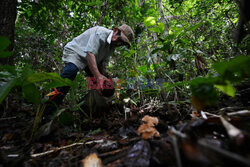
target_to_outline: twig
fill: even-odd
[[[248,110],[242,110],[240,111],[228,113],[226,114],[229,116],[250,116],[250,111]]]
[[[124,158],[127,154],[127,152],[130,147],[129,146],[116,150],[101,154],[98,154],[98,155],[102,160],[102,161],[105,166],[107,165],[108,167],[108,164],[117,160]]]
[[[14,117],[1,118],[0,121],[11,120],[12,119],[16,119],[18,117],[16,116],[12,116]]]
[[[230,159],[237,161],[245,165],[250,166],[250,161],[247,159],[239,155],[229,151],[222,149],[218,147],[216,147],[213,145],[209,144],[206,140],[202,139],[198,141],[198,144],[201,146],[216,152],[224,156],[229,158]]]
[[[125,146],[127,147],[123,147],[123,148],[108,152],[107,152],[100,154],[99,153],[99,157],[103,158],[102,157],[112,156],[123,151],[127,150],[129,147],[130,146]]]
[[[204,112],[205,114],[216,117],[221,117],[219,115],[213,114],[208,112]]]
[[[203,111],[201,111],[201,115],[203,118],[204,119],[208,119],[205,112]]]
[[[170,132],[177,136],[183,138],[187,138],[187,135],[181,132],[176,130],[174,127],[170,126],[169,125],[169,129],[172,131]]]
[[[78,143],[74,143],[66,146],[60,147],[56,147],[55,149],[40,153],[35,154],[31,154],[32,159],[33,158],[42,156],[47,155],[54,152],[64,149],[79,145],[89,144],[103,142],[103,140],[95,140],[97,141],[82,142]]]
[[[94,143],[103,143],[105,141],[102,139],[99,140],[89,141],[84,144],[88,145]]]
[[[243,108],[241,107],[224,107],[226,108],[222,108],[218,111],[227,111],[225,110],[229,111],[233,111],[238,110]]]
[[[179,150],[177,142],[177,139],[175,135],[172,135],[171,138],[172,138],[173,146],[175,154],[176,159],[177,167],[182,167],[181,159]]]
[[[234,138],[240,135],[241,134],[242,134],[241,130],[240,130],[227,121],[225,118],[221,117],[220,118],[222,123],[227,131],[228,135],[232,138]]]
[[[86,143],[75,143],[73,144],[61,147],[56,147],[55,149],[40,153],[34,154],[31,155],[32,158],[43,156],[57,151],[68,148],[78,145],[82,145]]]

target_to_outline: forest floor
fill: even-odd
[[[206,108],[200,112],[195,112],[190,103],[186,101],[178,103],[173,103],[169,102],[169,105],[161,107],[155,104],[153,100],[143,106],[139,106],[129,105],[125,111],[114,105],[110,108],[108,112],[101,112],[94,114],[92,119],[86,119],[78,112],[73,112],[74,118],[77,118],[72,125],[63,125],[58,123],[57,128],[49,135],[36,141],[28,141],[26,130],[31,131],[35,114],[31,105],[25,105],[13,104],[12,111],[7,114],[0,119],[0,154],[0,166],[74,166],[82,166],[83,163],[91,163],[96,166],[102,164],[107,167],[120,166],[175,166],[179,167],[184,166],[250,166],[250,125],[249,88],[245,88],[238,92],[235,98],[223,96],[217,106]],[[142,119],[145,115],[149,115],[158,119],[149,129],[155,127],[157,131],[154,131],[151,139],[143,139],[138,134],[138,129],[143,123]],[[145,129],[143,135],[150,134],[151,130]],[[247,96],[241,95],[248,91]]]

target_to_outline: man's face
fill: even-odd
[[[117,47],[122,46],[127,44],[122,40],[121,35],[121,31],[119,29],[115,28],[113,31],[113,35],[111,41],[112,46]]]

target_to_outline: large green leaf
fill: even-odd
[[[7,78],[10,78],[12,75],[8,72],[4,72],[0,71],[0,78],[5,78],[3,79]]]
[[[235,89],[234,88],[228,80],[226,83],[227,84],[219,85],[214,85],[216,88],[220,90],[224,93],[230,96],[234,97],[235,95]]]
[[[14,78],[10,80],[6,83],[0,88],[0,105],[2,102],[8,94],[10,91],[15,85],[17,79],[15,78]]]
[[[59,118],[59,122],[64,125],[72,125],[73,123],[73,118],[72,113],[66,112],[64,112],[60,114]]]
[[[43,89],[48,90],[52,88],[60,87],[65,86],[65,83],[63,83],[59,81],[53,81],[49,83],[44,87],[43,88]]]
[[[157,26],[149,28],[148,29],[153,32],[162,33],[164,32],[165,26],[163,23],[158,23]]]
[[[160,33],[160,29],[159,31],[158,27],[151,27],[153,28],[148,28],[149,30],[153,32]]]
[[[33,73],[34,75],[34,71],[29,67],[31,66],[27,65],[22,69],[21,74],[22,72],[21,77],[23,82],[24,81],[25,82],[27,78],[31,76]]]
[[[0,49],[0,58],[3,58],[8,57],[12,55],[12,52],[6,51],[1,51]]]
[[[163,33],[165,29],[165,25],[162,23],[158,23],[158,28],[161,33]]]
[[[213,104],[217,101],[219,96],[214,86],[215,83],[217,82],[218,78],[209,77],[203,78],[204,77],[199,77],[194,79],[193,79],[190,84],[190,88],[193,96],[195,96],[204,101],[205,101],[206,104]]]
[[[203,22],[199,23],[198,23],[192,26],[187,29],[189,31],[193,31],[200,27],[203,23]]]
[[[0,36],[0,51],[4,50],[9,46],[11,42],[10,41],[7,37],[4,37]]]
[[[41,94],[37,87],[36,87],[34,83],[29,84],[23,85],[22,90],[23,96],[29,101],[35,104],[38,104],[40,102]]]
[[[144,24],[147,28],[147,26],[151,26],[156,25],[156,18],[154,17],[148,17],[144,19]]]
[[[224,80],[228,80],[232,82],[236,82],[241,80],[245,77],[250,77],[250,57],[246,56],[239,56],[229,61],[227,61],[216,63],[213,66],[213,67],[220,75]]]
[[[16,75],[17,73],[17,71],[15,67],[14,66],[4,65],[2,66],[0,66],[0,70],[7,71],[13,75]]]
[[[9,46],[11,42],[10,41],[7,37],[4,37],[0,36],[0,58],[4,58],[12,55],[12,52],[6,51],[4,50]]]
[[[39,82],[50,79],[54,80],[61,83],[61,84],[65,86],[69,86],[72,85],[72,81],[66,78],[65,79],[61,77],[61,76],[56,73],[35,73],[31,75],[27,78],[27,80],[26,81],[30,83]]]
[[[250,61],[250,57],[248,56],[238,56],[238,57],[231,59],[233,60],[227,61],[216,63],[214,64],[213,67],[218,73],[222,75],[228,70],[234,72],[238,71],[243,70],[248,73],[250,72],[250,67],[249,65]]]

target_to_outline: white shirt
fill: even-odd
[[[114,51],[114,47],[111,47],[111,40],[113,33],[113,31],[105,28],[103,27],[97,26],[87,30],[80,35],[76,37],[64,47],[63,56],[62,60],[67,63],[68,62],[74,63],[80,70],[85,68],[87,65],[86,56],[88,51],[94,54],[96,58],[97,65],[100,65],[100,63],[105,63],[106,66],[108,62]]]

